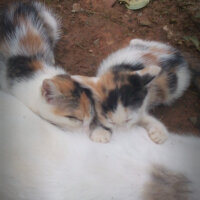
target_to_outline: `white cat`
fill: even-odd
[[[168,139],[163,145],[157,145],[152,142],[147,135],[145,129],[136,127],[130,130],[120,129],[113,131],[113,138],[109,144],[100,144],[94,143],[87,138],[81,131],[76,133],[65,132],[43,120],[33,113],[15,98],[0,91],[0,199],[5,200],[109,200],[198,200],[200,196],[200,140],[198,137],[182,136],[170,134]]]

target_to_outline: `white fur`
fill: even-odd
[[[38,10],[38,11],[40,15],[43,19],[43,20],[51,27],[52,31],[53,32],[48,34],[52,34],[53,38],[54,38],[54,42],[55,42],[59,39],[60,33],[60,21],[56,15],[49,9],[44,6],[44,5],[39,2],[34,2],[34,4]]]
[[[109,69],[115,65],[122,64],[122,63],[133,64],[138,62],[138,58],[142,57],[140,51],[132,51],[132,50],[131,46],[128,46],[128,47],[121,49],[113,53],[108,57],[104,60],[103,60],[98,69],[97,76],[100,76],[107,72]]]
[[[142,200],[142,195],[145,184],[149,181],[151,168],[153,164],[158,164],[163,166],[178,173],[183,173],[192,183],[192,187],[191,200],[198,200],[200,196],[200,139],[196,137],[180,136],[171,134],[168,140],[163,145],[157,145],[151,142],[144,129],[136,127],[130,130],[124,129],[114,130],[113,138],[109,144],[98,144],[90,141],[84,133],[78,132],[73,134],[69,132],[64,132],[43,120],[34,114],[15,98],[0,91],[0,198],[2,200],[89,200]]]

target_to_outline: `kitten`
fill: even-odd
[[[105,145],[98,145],[91,142],[85,137],[83,133],[78,131],[74,135],[70,131],[65,132],[41,119],[15,98],[0,91],[0,200],[91,200],[157,200],[199,200],[200,194],[200,138],[190,136],[170,134],[168,139],[163,145],[156,145],[148,138],[145,130],[139,127],[124,129],[113,130],[113,141]]]
[[[186,62],[180,52],[171,46],[158,42],[133,39],[127,47],[117,51],[112,54],[101,63],[97,73],[97,78],[90,81],[86,80],[82,77],[78,76],[75,77],[77,81],[82,82],[89,88],[91,89],[94,95],[97,118],[98,124],[102,125],[93,128],[95,133],[92,137],[96,142],[103,141],[109,142],[113,127],[120,125],[132,125],[137,124],[143,126],[147,131],[151,139],[156,143],[163,143],[167,138],[167,130],[163,124],[152,116],[148,114],[148,110],[153,107],[160,104],[166,104],[168,105],[182,95],[189,85],[190,79],[190,73]]]
[[[34,2],[24,3],[21,2],[13,4],[1,12],[0,25],[0,87],[5,91],[15,96],[20,100],[34,112],[52,123],[64,128],[68,128],[70,129],[82,127],[82,126],[87,127],[90,122],[93,115],[93,103],[89,89],[84,88],[70,77],[64,70],[54,65],[54,60],[53,49],[59,37],[59,24],[56,16],[41,3],[33,1]]]

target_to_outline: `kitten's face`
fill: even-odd
[[[90,90],[86,88],[83,88],[80,84],[75,81],[68,75],[58,75],[51,79],[44,80],[41,91],[43,97],[45,102],[48,106],[49,112],[45,118],[49,119],[53,123],[63,128],[72,129],[82,127],[88,127],[93,117],[93,107],[91,97]]]
[[[109,71],[109,72],[98,78],[91,80],[90,82],[83,80],[81,82],[88,86],[92,91],[94,96],[95,102],[96,111],[98,116],[99,121],[104,125],[110,128],[120,125],[126,125],[133,124],[137,122],[140,116],[140,114],[143,108],[142,106],[145,98],[147,94],[147,88],[146,86],[150,79],[151,79],[149,75],[140,76],[135,73],[131,72],[117,72]]]

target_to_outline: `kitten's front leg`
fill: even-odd
[[[145,128],[147,130],[148,134],[152,141],[158,144],[162,144],[163,143],[167,140],[168,136],[168,132],[166,128],[160,121],[153,117],[145,113],[139,122],[139,124]]]
[[[91,132],[90,139],[95,142],[102,143],[108,143],[110,140],[112,134],[111,130],[107,128],[102,126],[99,126],[97,127]]]

